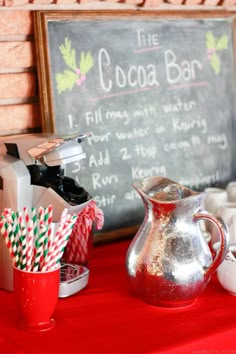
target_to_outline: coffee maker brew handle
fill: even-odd
[[[207,269],[205,273],[206,277],[211,276],[216,270],[223,261],[227,253],[229,246],[230,239],[229,234],[228,227],[220,216],[210,213],[206,211],[201,211],[203,212],[199,212],[194,215],[194,220],[197,220],[206,219],[214,223],[216,226],[219,232],[220,236],[220,245],[216,255],[213,261],[209,267]]]

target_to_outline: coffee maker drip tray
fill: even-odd
[[[62,263],[61,265],[60,276],[59,297],[60,298],[64,298],[72,295],[80,291],[86,287],[88,283],[89,277],[89,269],[81,265],[78,265]]]

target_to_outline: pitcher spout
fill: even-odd
[[[147,199],[154,200],[157,202],[177,202],[186,198],[194,196],[199,196],[203,194],[193,190],[192,190],[182,185],[167,178],[160,176],[154,176],[156,177],[147,178],[141,181],[134,182],[132,185],[135,188],[142,198]]]

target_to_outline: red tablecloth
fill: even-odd
[[[169,309],[157,308],[144,303],[139,299],[131,295],[125,271],[125,256],[130,241],[123,241],[96,247],[93,251],[93,258],[90,264],[91,271],[89,283],[86,289],[68,298],[59,299],[55,314],[56,327],[48,332],[33,333],[18,329],[16,325],[17,318],[15,308],[14,295],[0,289],[0,354],[51,354],[55,353],[70,354],[76,353],[81,354],[143,354],[166,353],[217,354],[236,354],[236,297],[228,294],[218,283],[216,277],[213,277],[207,289],[192,306],[180,309]]]

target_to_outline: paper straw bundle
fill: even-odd
[[[28,212],[27,208],[23,208],[23,212],[14,212],[8,208],[5,209],[1,216],[0,223],[0,231],[4,239],[15,266],[23,270],[36,272],[39,271],[47,271],[56,268],[60,262],[69,238],[77,216],[75,214],[71,215],[69,214],[67,209],[63,210],[57,229],[53,235],[53,224],[52,222],[53,208],[50,204],[47,208],[39,207],[37,214],[35,208],[31,208],[31,213]]]
[[[91,235],[93,224],[95,224],[96,229],[100,230],[103,226],[104,222],[104,215],[102,210],[97,207],[95,201],[92,200],[78,215],[74,226],[69,240],[66,247],[63,257],[64,262],[79,264],[86,264],[88,260],[89,246],[89,238]]]

